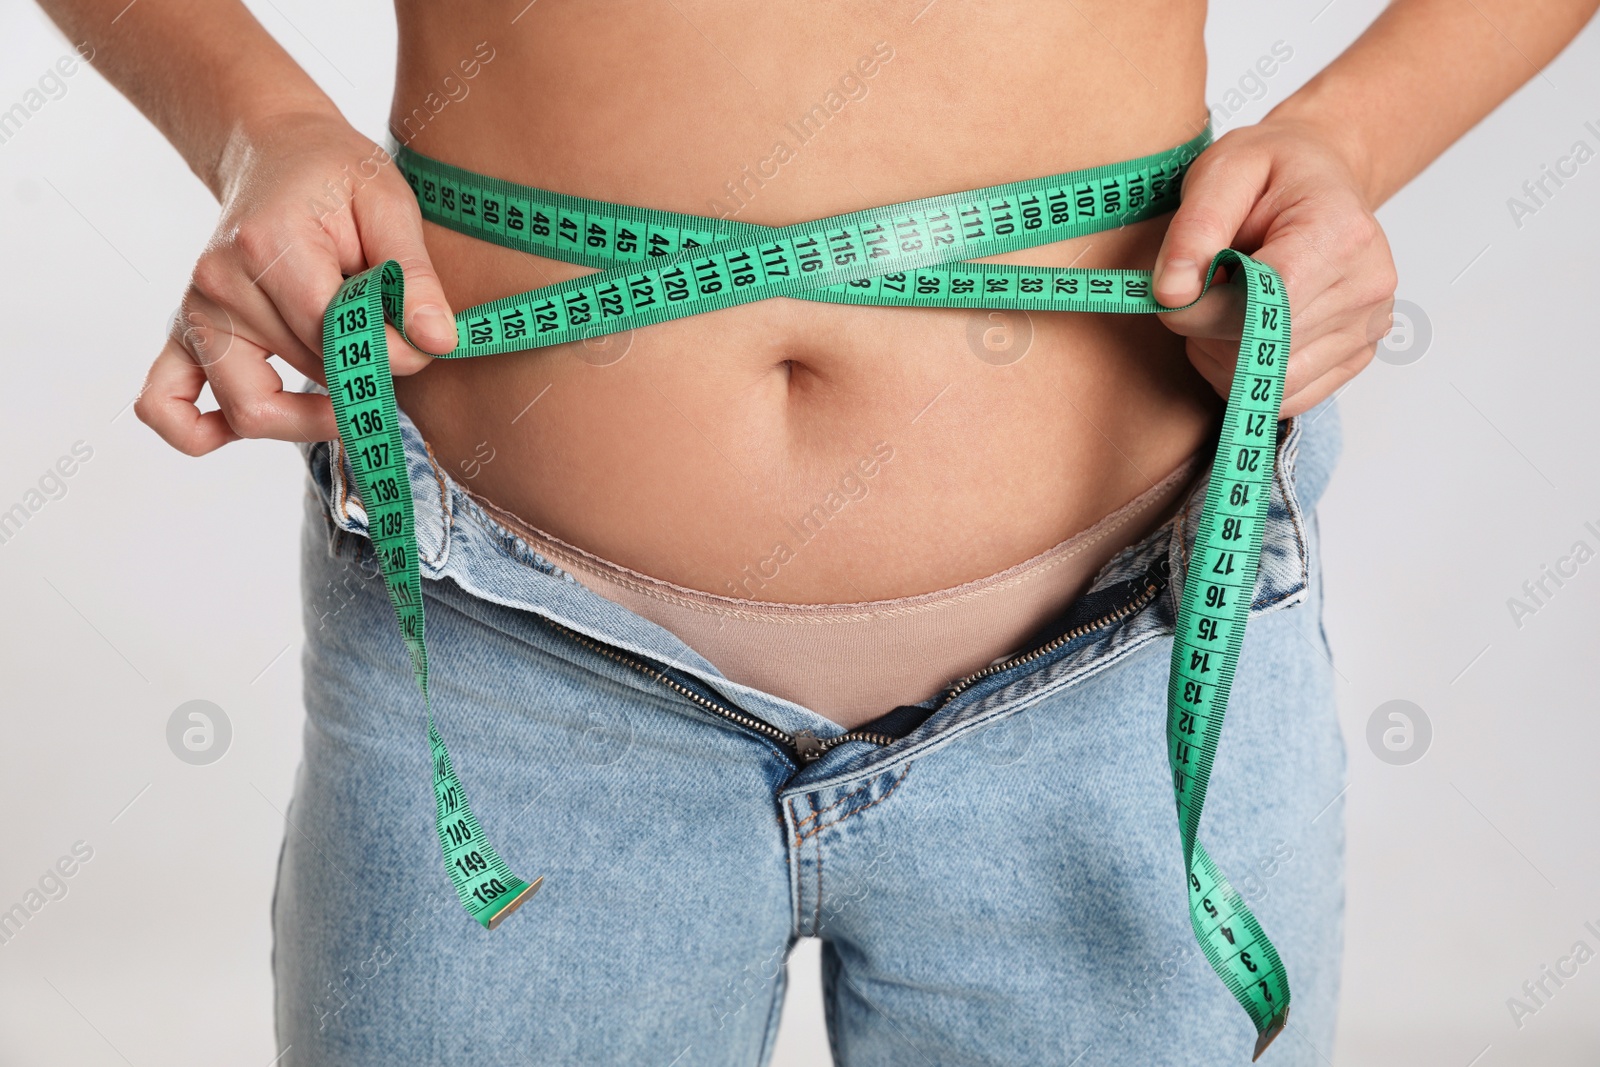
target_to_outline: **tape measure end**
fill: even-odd
[[[542,885],[543,879],[542,875],[523,888],[521,892],[489,919],[486,925],[487,930],[493,931],[508,917],[533,896]]]
[[[1274,1018],[1266,1029],[1259,1034],[1251,1062],[1256,1062],[1277,1037],[1285,1030],[1288,1013],[1287,1006],[1283,1012]]]

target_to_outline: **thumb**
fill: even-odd
[[[457,332],[454,319],[440,281],[432,265],[423,240],[421,216],[407,186],[405,197],[356,197],[353,202],[356,225],[366,262],[371,266],[389,260],[397,261],[404,272],[405,300],[402,316],[407,339],[425,354],[444,355],[457,347]],[[426,363],[420,363],[408,369],[395,365],[396,373],[412,373]]]
[[[1181,203],[1167,230],[1156,263],[1153,282],[1154,295],[1160,303],[1171,308],[1188,304],[1200,296],[1204,269],[1219,250],[1229,247],[1267,187],[1270,172],[1266,157],[1217,156],[1214,149],[1200,155],[1185,178]]]

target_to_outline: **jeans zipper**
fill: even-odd
[[[898,738],[870,731],[854,730],[830,738],[819,738],[808,730],[790,734],[763,720],[706,698],[674,680],[644,660],[573,630],[546,617],[538,616],[542,622],[571,639],[581,646],[640,673],[717,716],[787,747],[802,765],[814,762],[831,749],[847,742],[862,741],[881,747],[893,744]],[[989,665],[956,681],[946,688],[936,711],[945,707],[961,693],[983,679],[1051,653],[1069,642],[1122,620],[1147,606],[1159,593],[1164,584],[1161,574],[1151,574],[1144,589],[1131,599],[1096,619],[1072,628],[1032,650]]]
[[[1028,652],[988,666],[953,683],[946,691],[939,707],[943,707],[963,691],[979,681],[998,673],[1055,651],[1069,642],[1124,619],[1142,609],[1155,599],[1165,584],[1164,578],[1159,574],[1152,574],[1143,589],[1127,602],[1094,620],[1070,629],[1048,642]]]
[[[604,644],[540,615],[540,621],[568,637],[580,645],[613,661],[633,669],[705,709],[733,723],[784,745],[803,758],[805,747],[802,741],[762,720],[725,706],[704,697],[677,682],[646,662],[613,646]],[[881,745],[891,743],[893,739],[873,734],[859,737]]]

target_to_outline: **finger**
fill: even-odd
[[[1178,307],[1188,303],[1200,295],[1204,267],[1220,249],[1228,248],[1266,188],[1271,169],[1265,155],[1202,153],[1185,178],[1180,207],[1172,219],[1157,258],[1153,284],[1156,299],[1168,307]]]
[[[257,290],[241,292],[233,300],[241,309],[249,333],[258,344],[279,355],[307,377],[326,385],[322,339],[326,309],[344,278],[335,252],[325,242],[327,235],[320,233],[291,241],[274,264],[259,277]],[[384,326],[392,374],[411,375],[431,362],[431,356],[417,350],[393,326]],[[366,264],[357,264],[352,274],[368,268]]]
[[[1349,329],[1319,337],[1292,354],[1286,373],[1281,416],[1286,418],[1309,409],[1343,386],[1369,364],[1375,351],[1376,343],[1365,340],[1366,331],[1353,324]],[[1196,369],[1219,394],[1225,397],[1229,394],[1238,365],[1238,347],[1236,342],[1191,337],[1186,346],[1189,359]]]
[[[1215,341],[1203,338],[1190,338],[1186,345],[1186,352],[1192,365],[1220,396],[1227,398],[1236,367],[1237,342]]]
[[[1237,341],[1241,337],[1246,295],[1242,283],[1231,282],[1223,284],[1214,284],[1194,306],[1162,314],[1161,321],[1174,332],[1182,336],[1211,338]]]
[[[1293,327],[1319,333],[1324,329],[1327,316],[1342,309],[1341,291],[1350,288],[1348,275],[1308,236],[1317,230],[1315,223],[1290,224],[1280,218],[1270,228],[1263,243],[1251,258],[1273,267],[1280,276],[1290,308]]]
[[[177,342],[169,339],[155,360],[134,403],[135,415],[172,447],[190,456],[202,456],[240,437],[229,426],[221,411],[200,412],[196,403],[207,379],[204,371]]]
[[[281,378],[267,360],[270,354],[266,349],[236,334],[233,340],[227,358],[206,364],[203,369],[228,426],[240,437],[305,442],[330,440],[338,436],[330,400],[323,394],[284,392]]]
[[[305,376],[325,382],[322,364],[322,339],[325,310],[344,279],[335,239],[324,229],[307,221],[284,226],[241,226],[233,241],[238,255],[237,273],[230,275],[221,272],[215,290],[206,293],[218,302],[235,309],[255,343],[281,356]],[[391,335],[391,360],[411,373],[427,361]],[[204,281],[201,270],[196,268],[197,285]]]
[[[1352,361],[1337,365],[1294,394],[1285,396],[1281,408],[1280,418],[1287,418],[1302,414],[1336,393],[1357,376],[1365,365],[1365,361]]]
[[[173,323],[171,336],[194,355],[202,366],[227,356],[234,337],[243,337],[259,347],[278,355],[305,377],[325,384],[325,376],[320,355],[305,344],[284,319],[277,306],[260,287],[244,284],[242,271],[227,286],[226,304],[220,302],[198,288],[199,282],[189,290]],[[216,285],[208,270],[206,285]]]
[[[1362,308],[1341,313],[1337,319],[1320,322],[1316,329],[1309,329],[1299,320],[1295,320],[1295,337],[1305,339],[1292,341],[1292,353],[1286,375],[1286,395],[1319,376],[1361,349],[1371,350],[1382,336],[1374,325],[1381,317]],[[1232,371],[1237,362],[1242,323],[1239,313],[1231,310],[1221,322],[1193,332],[1180,328],[1175,331],[1190,338],[1190,352],[1204,352],[1209,360]],[[1180,320],[1190,312],[1174,312],[1163,316],[1163,320]],[[1198,311],[1206,304],[1203,299],[1192,311]]]
[[[1317,338],[1302,349],[1292,353],[1286,375],[1284,393],[1286,402],[1312,390],[1328,376],[1345,368],[1352,368],[1351,374],[1369,365],[1376,348],[1375,343],[1368,343],[1360,337],[1360,330],[1339,332]]]
[[[357,196],[351,205],[368,263],[396,260],[400,265],[405,275],[405,305],[402,316],[408,339],[424,352],[441,355],[453,351],[457,344],[456,326],[441,284],[428,256],[422,233],[421,217],[414,200],[385,195]]]

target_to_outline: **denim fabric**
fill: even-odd
[[[786,955],[799,935],[822,938],[829,1037],[836,1063],[850,1067],[911,1064],[1209,1065],[1247,1063],[1255,1037],[1246,1017],[1207,966],[1190,930],[1164,737],[1166,684],[1176,599],[1205,488],[1200,485],[1172,521],[1109,563],[1082,603],[1168,561],[1173,580],[1137,611],[922,707],[895,743],[844,742],[807,764],[786,743],[708,712],[691,692],[790,734],[840,735],[840,728],[802,706],[731,682],[670,633],[592,593],[488,518],[434,462],[410,421],[402,420],[419,528],[435,715],[476,814],[513,870],[544,888],[493,934],[475,925],[456,903],[435,839],[425,718],[338,444],[307,448],[311,477],[303,542],[306,730],[273,907],[278,1036],[283,1065],[478,1064],[758,1065],[768,1060],[783,999]],[[1314,508],[1338,455],[1338,413],[1326,405],[1280,427],[1279,465],[1254,603],[1201,836],[1279,948],[1294,988],[1290,1025],[1262,1062],[1287,1067],[1331,1060],[1341,950],[1344,750],[1335,715],[1331,660],[1322,629]]]

